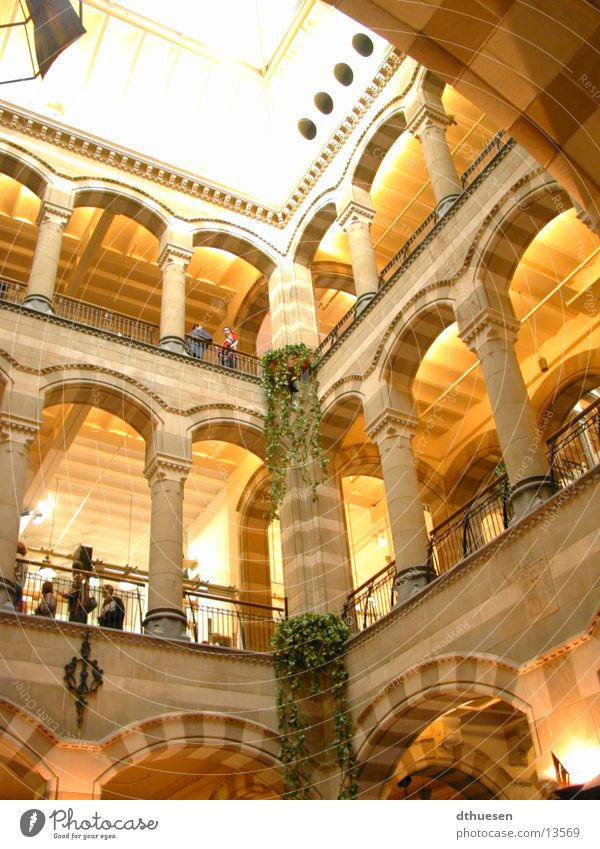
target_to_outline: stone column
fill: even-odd
[[[353,185],[348,193],[344,196],[338,210],[338,224],[344,229],[348,236],[355,288],[357,299],[355,307],[358,316],[372,299],[378,290],[379,280],[375,254],[370,229],[375,213],[368,193],[359,187]]]
[[[436,201],[436,212],[441,216],[449,209],[461,193],[462,189],[445,135],[445,129],[454,121],[443,110],[440,102],[440,109],[435,109],[428,105],[422,106],[408,126],[409,131],[420,141],[427,169]]]
[[[159,347],[163,349],[177,353],[185,353],[185,344],[186,270],[192,255],[191,250],[167,243],[161,252],[158,263],[162,271],[162,291]]]
[[[479,358],[500,444],[510,483],[514,490],[511,497],[516,519],[539,506],[551,493],[548,477],[548,465],[544,451],[543,435],[537,427],[515,350],[515,344],[520,324],[516,318],[489,307],[481,311],[462,328],[459,336]]]
[[[288,259],[273,271],[268,281],[272,339],[272,347],[276,348],[291,344],[303,343],[313,349],[317,347],[320,341],[313,284],[310,269]]]
[[[45,313],[52,313],[52,306],[64,231],[72,213],[71,209],[47,202],[42,202],[37,220],[38,233],[31,271],[24,303],[26,307]]]
[[[149,568],[148,611],[143,624],[147,633],[157,636],[178,639],[186,639],[186,617],[182,610],[183,588],[183,501],[184,485],[191,467],[190,461],[155,452],[144,470],[151,492],[151,512]]]
[[[299,472],[293,468],[288,471],[288,493],[280,510],[282,553],[285,589],[288,602],[288,609],[291,616],[306,612],[341,612],[347,597],[352,589],[352,577],[347,532],[339,480],[330,461],[329,468],[330,477],[319,486],[317,492],[317,501],[313,501],[310,487],[304,483]],[[317,476],[319,470],[312,468],[311,475]]]
[[[412,448],[412,442],[418,423],[417,419],[397,410],[385,409],[366,430],[378,448],[382,469],[395,557],[396,573],[395,583],[396,591],[396,604],[400,604],[432,580],[435,574],[428,562],[429,538],[425,523],[424,511]]]
[[[0,425],[0,520],[0,607],[11,607],[15,596],[14,570],[21,515],[30,447],[39,430],[39,421],[9,414],[4,419]]]

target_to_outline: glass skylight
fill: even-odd
[[[304,0],[218,0],[218,4],[210,0],[197,0],[193,3],[188,0],[125,0],[123,7],[206,46],[217,58],[241,61],[261,70],[266,68]]]

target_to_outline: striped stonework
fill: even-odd
[[[366,797],[378,796],[381,788],[390,776],[403,752],[411,746],[419,734],[440,715],[470,699],[482,696],[498,697],[519,711],[528,711],[528,706],[515,695],[517,671],[505,664],[478,657],[454,657],[446,656],[410,670],[384,687],[359,717],[356,724],[355,747],[358,753],[360,792]]]

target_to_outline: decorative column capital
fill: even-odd
[[[4,417],[0,423],[0,442],[16,442],[25,446],[29,446],[38,435],[40,427],[40,422],[36,420],[11,414]]]
[[[521,325],[520,320],[491,308],[484,308],[459,330],[459,335],[463,342],[477,355],[480,346],[489,341],[500,340],[506,344],[514,346]]]
[[[375,215],[375,210],[356,201],[350,201],[344,208],[338,217],[337,222],[347,233],[351,227],[356,224],[361,224],[370,227]]]
[[[163,273],[167,267],[171,265],[185,272],[193,255],[193,250],[173,244],[167,242],[161,250],[158,260],[158,264]]]
[[[191,461],[164,453],[156,452],[147,463],[144,469],[144,475],[147,479],[150,487],[159,482],[172,482],[183,484],[188,476],[192,466]]]
[[[441,108],[437,108],[429,103],[423,103],[419,107],[412,115],[407,125],[407,130],[415,137],[420,140],[423,133],[434,128],[440,129],[445,132],[446,128],[456,122],[453,116],[449,115]]]
[[[73,210],[67,207],[47,201],[43,201],[40,205],[40,207],[36,221],[38,227],[45,223],[52,223],[64,230],[69,222]]]
[[[401,438],[412,440],[416,432],[419,422],[418,417],[389,408],[384,410],[370,423],[366,427],[367,434],[378,447],[385,439],[390,438],[394,439]]]

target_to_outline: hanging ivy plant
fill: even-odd
[[[277,626],[272,642],[277,688],[277,702],[279,729],[282,737],[281,758],[285,765],[283,778],[285,799],[308,799],[311,783],[310,756],[318,757],[321,753],[310,751],[310,730],[312,725],[309,710],[316,697],[323,695],[330,699],[333,724],[333,738],[326,747],[335,751],[341,779],[338,799],[355,799],[358,791],[355,756],[352,744],[352,723],[349,715],[346,695],[348,675],[344,660],[345,643],[350,636],[350,631],[337,615],[308,613],[280,622]],[[326,729],[332,723],[324,723]]]
[[[314,363],[314,355],[305,344],[296,344],[269,351],[261,358],[262,372],[262,383],[267,403],[265,423],[266,451],[266,465],[271,477],[270,499],[272,506],[268,521],[278,518],[278,512],[287,492],[286,471],[291,468],[299,469],[303,482],[310,487],[314,501],[317,487],[325,475],[327,463],[322,447],[320,430],[321,412],[316,375],[311,367]],[[311,460],[315,462],[319,471],[317,480],[311,479],[309,472],[309,464]]]

